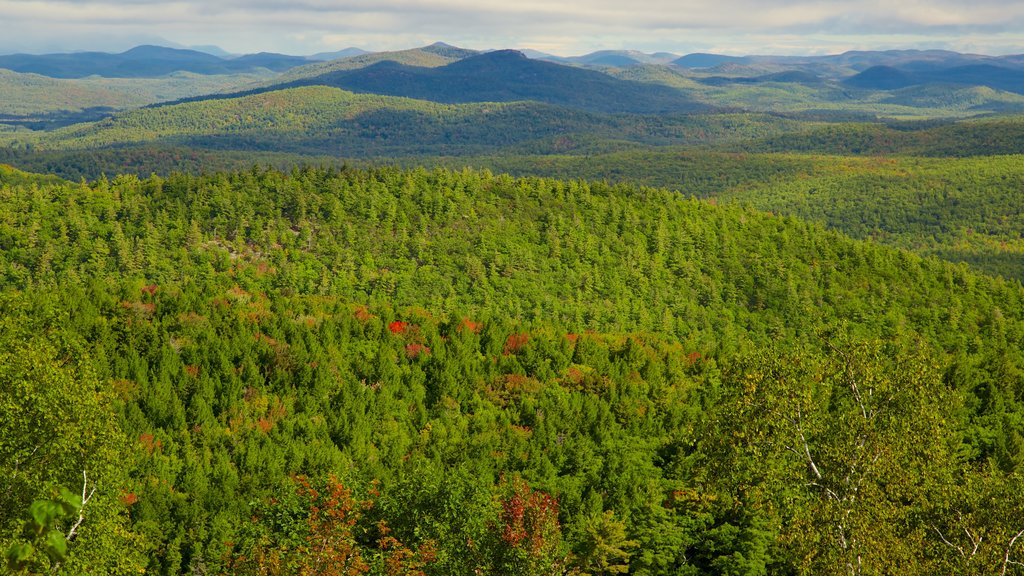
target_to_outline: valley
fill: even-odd
[[[148,45],[123,52],[0,56],[0,429],[0,551],[11,574],[105,574],[648,575],[901,574],[1021,574],[1024,538],[1024,58],[929,50],[850,51],[826,56],[738,56],[607,50],[570,58],[529,50],[478,50],[439,43],[400,51],[230,55]]]

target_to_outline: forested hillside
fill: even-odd
[[[969,120],[932,126],[927,123],[896,125],[853,123],[838,123],[742,143],[733,149],[751,152],[795,152],[825,154],[890,155],[948,157],[1018,154],[1024,147],[1024,121],[1019,115]]]
[[[673,148],[658,150],[634,150],[596,155],[504,156],[444,159],[440,162],[452,166],[475,165],[513,174],[639,183],[679,190],[682,194],[750,204],[759,209],[819,222],[853,236],[903,248],[955,262],[966,262],[978,270],[1024,281],[1024,248],[1022,244],[1024,191],[1020,168],[1023,158],[1018,155],[969,157],[965,158],[863,157],[798,154],[747,154]]]
[[[502,176],[470,170],[255,170],[199,176],[101,178],[93,184],[0,179],[0,367],[2,434],[0,441],[0,541],[10,568],[70,573],[243,574],[758,574],[839,573],[1020,574],[1024,459],[1024,291],[1019,284],[976,274],[964,267],[852,239],[799,220],[638,186]]]
[[[531,101],[446,104],[387,96],[358,94],[323,86],[309,86],[223,99],[212,99],[128,111],[97,122],[85,123],[49,132],[2,134],[0,140],[16,149],[51,150],[98,149],[143,144],[173,145],[201,149],[284,152],[349,157],[399,157],[415,155],[460,155],[493,152],[547,153],[577,147],[573,136],[602,148],[621,146],[711,143],[764,138],[807,127],[803,122],[761,114],[691,114],[637,115],[595,113]]]

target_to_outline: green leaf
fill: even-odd
[[[57,518],[59,517],[61,510],[59,505],[49,500],[35,500],[30,507],[30,512],[35,533],[39,534]]]
[[[79,513],[83,505],[83,501],[81,495],[75,494],[63,487],[60,489],[60,499],[59,503],[65,515],[70,516]]]
[[[7,562],[8,568],[13,571],[20,571],[26,566],[34,551],[33,546],[27,543],[15,543],[10,546],[5,555]]]
[[[53,530],[48,534],[44,543],[44,550],[52,562],[57,562],[63,560],[67,553],[67,542],[63,534],[59,531]]]

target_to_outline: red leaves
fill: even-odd
[[[432,540],[428,540],[413,550],[409,548],[397,539],[390,535],[391,530],[383,519],[378,524],[378,530],[381,535],[377,542],[382,554],[386,576],[426,576],[425,569],[437,559],[437,553],[436,546]]]
[[[529,342],[529,335],[525,333],[516,333],[508,336],[503,349],[503,353],[505,356],[519,352]]]
[[[267,516],[257,515],[252,520],[258,524],[268,517],[276,517],[276,510],[290,510],[295,506],[305,512],[305,529],[293,534],[267,533],[255,539],[248,539],[233,547],[228,560],[228,574],[296,574],[304,576],[358,576],[371,571],[371,562],[378,568],[375,572],[387,576],[425,576],[425,570],[437,560],[437,548],[434,540],[426,540],[411,548],[394,536],[385,521],[376,522],[377,550],[358,541],[355,534],[369,534],[374,531],[364,514],[374,506],[373,500],[358,500],[352,491],[333,476],[315,482],[303,476],[293,477],[297,501],[287,498],[270,500]],[[370,497],[379,496],[374,482],[369,492]]]
[[[459,325],[459,331],[467,330],[475,334],[478,334],[482,328],[482,324],[473,321],[467,317],[464,317],[461,321]]]
[[[538,558],[551,554],[558,545],[561,533],[558,518],[558,505],[556,499],[545,493],[531,489],[525,481],[517,478],[506,484],[507,495],[501,500],[501,540],[510,547],[527,553],[529,557]]]
[[[400,336],[407,343],[404,348],[406,357],[412,360],[431,354],[431,348],[422,343],[423,341],[419,326],[404,321],[396,320],[388,324],[388,329],[391,334],[395,336]]]
[[[431,354],[431,349],[427,346],[417,343],[410,343],[405,348],[406,355],[410,359],[415,359],[423,355],[425,356]]]
[[[362,512],[369,504],[356,501],[351,491],[332,476],[321,490],[316,490],[304,476],[296,479],[298,485],[297,494],[309,503],[307,547],[304,551],[302,574],[319,575],[354,575],[366,573],[370,567],[362,558],[352,530]]]

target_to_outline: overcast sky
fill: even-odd
[[[1020,0],[712,0],[286,0],[105,0],[0,0],[0,52],[91,50],[120,51],[141,43],[187,46],[215,45],[233,53],[270,51],[304,55],[354,46],[373,51],[410,48],[440,41],[470,48],[530,48],[561,55],[581,54],[599,49],[634,49],[684,54],[697,51],[736,54],[809,54],[836,53],[851,49],[936,48],[991,54],[1024,53],[1024,1]]]

